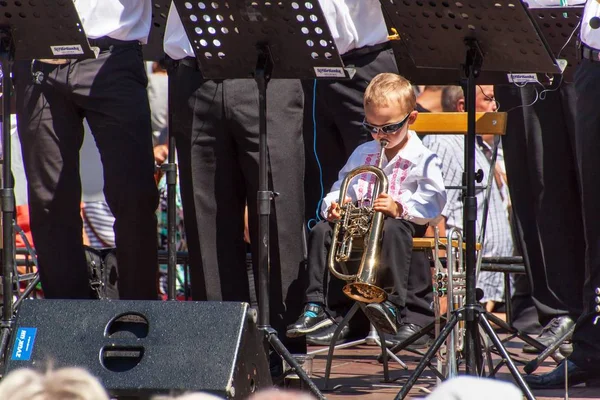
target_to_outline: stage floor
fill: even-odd
[[[348,349],[340,349],[335,353],[329,386],[342,385],[338,390],[325,392],[327,399],[336,400],[359,399],[363,400],[378,399],[393,399],[400,389],[402,384],[412,372],[421,358],[414,353],[403,351],[399,353],[399,358],[407,364],[409,370],[404,370],[396,363],[390,361],[390,379],[397,381],[390,383],[383,383],[383,366],[377,362],[378,348],[373,346],[363,345]],[[436,382],[432,372],[426,369],[411,391],[410,398],[419,398],[426,397],[429,392],[435,388]],[[583,386],[569,388],[569,399],[600,399],[600,388],[588,388]],[[314,379],[319,388],[323,389],[326,357],[327,353],[322,353],[314,356],[313,371]],[[529,360],[535,357],[521,353],[522,341],[514,339],[505,345],[515,360]],[[566,394],[564,390],[537,390],[533,392],[538,400],[553,399],[564,399]],[[549,371],[556,365],[550,357],[535,373],[541,373]],[[514,382],[508,370],[505,366],[500,369],[499,378],[507,381]],[[323,347],[309,347],[309,351],[319,349]],[[524,364],[516,363],[521,371]]]

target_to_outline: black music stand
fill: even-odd
[[[144,60],[149,61],[161,61],[165,59],[165,54],[163,49],[163,45],[165,30],[168,14],[170,8],[171,0],[154,0],[152,3],[152,21],[147,43],[142,46],[143,56]]]
[[[563,73],[562,82],[573,82],[573,77],[576,67],[579,63],[577,51],[577,47],[578,29],[575,33],[583,14],[583,7],[554,7],[552,8],[530,8],[529,12],[534,16],[534,20],[548,43],[554,56],[558,60],[562,59],[567,61],[567,65]]]
[[[396,397],[400,400],[405,397],[460,319],[466,322],[465,354],[466,353],[466,374],[480,374],[482,367],[478,325],[483,328],[503,357],[512,375],[528,399],[534,399],[532,394],[491,325],[484,309],[476,300],[476,252],[475,246],[477,210],[477,201],[475,195],[475,112],[476,82],[489,83],[500,83],[491,79],[515,80],[515,73],[527,73],[534,77],[538,74],[559,74],[560,70],[547,45],[521,1],[501,0],[491,2],[487,0],[468,0],[464,2],[424,2],[420,0],[405,0],[401,3],[390,0],[380,0],[391,26],[399,33],[400,41],[412,59],[417,71],[423,66],[429,74],[434,67],[447,73],[451,70],[462,71],[462,80],[466,79],[465,92],[468,116],[468,130],[465,139],[465,174],[466,194],[464,198],[464,218],[466,274],[466,305],[455,311],[418,366]],[[481,76],[487,71],[494,74],[487,77]]]
[[[15,241],[13,224],[15,216],[14,184],[11,169],[11,135],[10,109],[12,84],[11,77],[13,60],[18,59],[26,60],[35,59],[77,59],[96,58],[89,44],[73,2],[57,0],[48,0],[43,2],[0,2],[0,59],[2,75],[2,133],[3,167],[1,196],[3,245],[2,256],[2,272],[3,300],[2,319],[0,323],[0,362],[4,362],[5,351],[13,323],[13,275],[15,268]]]
[[[167,192],[167,281],[168,285],[167,296],[168,300],[176,300],[176,283],[177,253],[176,243],[177,239],[176,228],[176,196],[177,174],[177,165],[175,161],[175,138],[170,135],[168,137],[168,151],[167,160],[159,168],[166,174]],[[151,61],[165,61],[166,57],[163,46],[166,25],[169,11],[171,4],[171,0],[158,0],[153,2],[152,24],[147,44],[143,46],[143,52],[144,60]],[[168,126],[172,126],[171,119],[171,112],[168,115]]]
[[[319,390],[283,345],[269,322],[269,222],[271,203],[274,196],[268,185],[267,110],[267,85],[271,79],[341,79],[348,77],[317,0],[310,0],[299,2],[275,2],[219,1],[194,3],[183,0],[174,0],[175,4],[193,48],[203,76],[208,79],[236,79],[251,78],[257,82],[259,97],[259,187],[257,195],[259,226],[258,282],[259,300],[258,327],[265,333],[265,338],[274,350],[290,365],[300,378],[318,398],[324,398]]]

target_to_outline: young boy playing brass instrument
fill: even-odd
[[[387,291],[387,300],[381,303],[371,303],[366,306],[369,317],[383,332],[396,335],[399,324],[399,311],[405,305],[408,275],[411,257],[413,237],[423,236],[429,222],[439,216],[446,202],[446,195],[439,162],[436,155],[424,146],[414,131],[409,130],[409,126],[416,120],[418,113],[415,109],[416,98],[411,84],[404,77],[391,73],[381,73],[371,81],[364,94],[364,104],[365,118],[362,126],[372,135],[374,140],[361,145],[353,152],[330,191],[322,201],[322,213],[326,220],[318,223],[310,233],[308,247],[308,267],[309,281],[305,299],[305,308],[298,320],[287,328],[287,337],[302,336],[334,324],[325,306],[325,286],[328,270],[327,256],[332,240],[333,223],[340,218],[340,187],[345,176],[356,167],[367,165],[380,165],[389,182],[388,192],[371,199],[377,182],[373,174],[360,174],[351,181],[344,201],[362,204],[371,204],[375,212],[382,212],[384,217],[379,269],[380,285]],[[382,152],[380,143],[383,139],[388,142]],[[384,158],[379,164],[380,153]]]

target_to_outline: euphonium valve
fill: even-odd
[[[344,203],[350,181],[355,177],[361,174],[368,173],[375,175],[376,179],[372,200],[376,199],[380,194],[388,192],[388,180],[382,168],[385,147],[390,143],[386,140],[380,140],[381,147],[378,167],[369,165],[358,167],[349,172],[342,182],[340,189],[339,201],[341,218],[334,225],[332,241],[328,256],[328,265],[332,274],[339,279],[349,281],[342,290],[349,297],[357,301],[368,303],[380,303],[387,299],[387,294],[383,289],[377,286],[377,277],[380,261],[379,259],[384,217],[383,213],[374,211],[372,205],[366,206],[362,204]],[[344,274],[337,271],[336,266],[339,262],[342,266],[350,257],[354,241],[362,238],[363,246],[363,253],[357,273],[353,275]]]

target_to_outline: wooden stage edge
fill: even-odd
[[[332,400],[352,399],[367,400],[378,399],[385,400],[394,398],[401,388],[401,386],[411,374],[420,360],[420,356],[406,351],[399,352],[399,358],[408,365],[408,370],[404,370],[396,363],[390,361],[390,378],[397,381],[389,383],[383,382],[383,366],[377,362],[378,348],[374,346],[362,345],[353,348],[337,350],[334,357],[329,385],[331,387],[342,385],[336,391],[323,391],[326,398]],[[414,399],[425,398],[436,386],[436,380],[431,372],[427,368],[421,377],[413,387],[408,398]],[[524,363],[532,359],[534,355],[527,355],[521,352],[522,342],[518,339],[513,339],[505,345],[522,373]],[[600,399],[600,388],[588,388],[583,385],[569,388],[569,399],[573,400],[588,399]],[[326,358],[327,353],[322,353],[315,356],[313,363],[313,379],[319,388],[323,390]],[[533,392],[538,400],[556,400],[565,398],[565,390],[537,390]],[[498,379],[509,382],[515,382],[505,366],[499,370]],[[555,368],[555,364],[551,359],[543,364],[535,373],[542,373],[547,372]],[[318,349],[323,347],[310,346],[309,351]],[[484,394],[481,398],[486,399]]]

